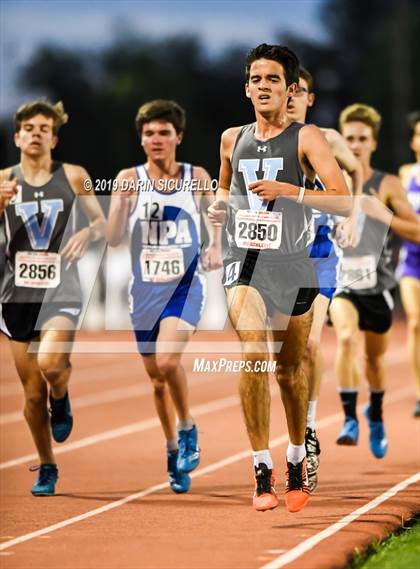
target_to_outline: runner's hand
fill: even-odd
[[[4,209],[8,206],[10,202],[17,193],[18,191],[18,178],[16,177],[11,180],[7,180],[0,183],[0,211],[4,211]]]
[[[282,197],[287,197],[292,195],[293,189],[295,187],[288,183],[268,180],[264,179],[249,183],[249,188],[252,192],[256,194],[262,199],[266,201],[271,201],[277,198]]]
[[[217,200],[211,204],[208,209],[208,218],[214,226],[223,226],[226,220],[227,214],[227,203],[222,200]]]
[[[357,216],[351,216],[342,222],[337,225],[336,232],[337,242],[341,249],[349,248],[355,248],[359,244],[361,235],[358,227],[357,220]]]
[[[61,252],[61,255],[70,262],[76,261],[82,257],[86,251],[91,240],[91,233],[90,228],[84,228],[78,232],[73,235],[69,240],[66,245]]]
[[[215,247],[217,246],[213,245],[205,249],[202,255],[202,264],[205,271],[210,271],[215,270],[222,267],[223,265],[220,247]]]

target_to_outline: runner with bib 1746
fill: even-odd
[[[118,174],[119,192],[113,193],[106,233],[107,239],[111,246],[117,246],[129,231],[132,269],[130,288],[130,312],[139,352],[142,356],[144,365],[153,385],[155,406],[166,438],[168,475],[171,489],[178,494],[188,491],[191,483],[189,473],[198,466],[200,459],[197,429],[189,408],[187,378],[181,363],[181,357],[199,322],[205,301],[205,281],[201,266],[208,270],[221,267],[221,230],[213,227],[207,219],[207,209],[214,199],[208,174],[203,168],[176,161],[176,152],[185,131],[185,111],[175,101],[155,100],[141,105],[136,118],[136,126],[147,160],[145,164],[125,169]],[[200,261],[202,243],[200,232],[201,211],[209,232],[210,242]],[[179,420],[176,428],[176,414]]]

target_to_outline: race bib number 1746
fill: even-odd
[[[140,259],[143,282],[164,283],[178,279],[184,275],[184,261],[182,249],[177,248],[161,248],[157,249],[149,248],[142,249]]]

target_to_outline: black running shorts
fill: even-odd
[[[81,310],[81,303],[75,303],[71,305],[60,303],[3,303],[0,321],[0,328],[3,333],[12,340],[26,342],[31,340],[39,336],[41,328],[47,321],[56,316],[63,316],[72,321],[76,329]]]
[[[313,264],[306,251],[293,255],[280,255],[275,258],[269,258],[250,250],[245,254],[232,248],[224,260],[224,276],[223,283],[226,289],[242,285],[250,286],[256,289],[261,295],[265,303],[268,315],[272,316],[275,311],[288,315],[297,316],[306,313],[310,308],[319,291],[316,273]]]
[[[381,334],[386,333],[390,328],[392,324],[392,319],[395,297],[395,288],[390,291],[386,290],[381,293],[372,295],[362,295],[349,291],[344,291],[335,295],[334,298],[344,298],[350,301],[354,306],[358,312],[359,318],[359,329],[363,331],[369,331]]]

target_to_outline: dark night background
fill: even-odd
[[[247,50],[260,42],[235,44],[211,53],[192,25],[190,34],[167,37],[145,37],[128,30],[117,39],[100,48],[57,43],[41,37],[25,62],[15,70],[15,89],[29,100],[41,95],[48,96],[52,101],[63,100],[71,121],[60,131],[60,142],[55,153],[55,159],[81,164],[87,168],[93,178],[112,178],[121,168],[143,161],[134,125],[134,117],[140,104],[152,98],[170,98],[179,102],[187,111],[187,132],[178,157],[206,167],[214,178],[218,175],[220,134],[227,127],[253,121],[252,108],[244,96],[244,58]],[[314,75],[317,101],[308,118],[319,125],[336,127],[339,111],[351,102],[362,102],[375,106],[383,116],[383,125],[374,166],[396,173],[400,164],[412,159],[408,145],[407,114],[420,104],[420,75],[415,55],[419,52],[420,4],[412,0],[320,0],[316,6],[320,23],[328,33],[323,42],[292,31],[275,34],[275,41],[294,48],[302,62]],[[12,107],[3,117],[0,133],[1,149],[0,167],[18,162],[18,154],[12,142]],[[275,23],[274,13],[281,20],[282,1],[269,4],[279,8],[266,16]],[[247,7],[247,2],[229,2],[239,9]],[[288,18],[293,20],[293,6],[288,2]],[[3,32],[8,23],[3,13]],[[66,23],[63,19],[63,34],[66,35]],[[214,7],[222,8],[224,3],[217,2]],[[230,15],[229,25],[236,26]],[[221,23],[225,16],[220,8]]]

